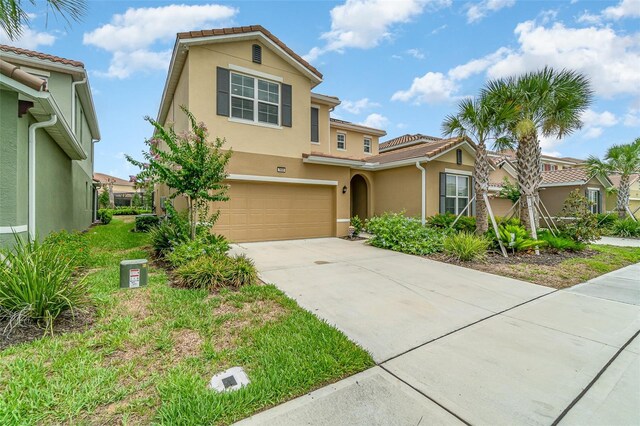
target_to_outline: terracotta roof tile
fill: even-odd
[[[23,55],[38,59],[46,60],[76,67],[84,68],[84,64],[82,62],[64,58],[39,52],[0,44],[0,52],[7,52],[14,53],[19,55]]]
[[[607,175],[607,176],[612,183],[615,188],[619,188],[621,178],[621,174],[609,174],[611,175]],[[640,178],[640,174],[634,174],[630,175],[630,184],[634,183]]]
[[[134,186],[135,184],[131,181],[105,174],[97,172],[93,174],[94,181],[95,180],[101,183],[108,183],[109,180],[112,180],[114,184],[121,185]]]
[[[549,184],[557,184],[578,182],[585,183],[590,180],[587,169],[583,168],[567,168],[567,169],[548,171],[542,171],[542,185]]]
[[[367,162],[378,162],[382,164],[409,159],[413,158],[428,157],[432,157],[445,151],[462,142],[466,141],[472,143],[468,139],[456,137],[457,138],[443,139],[439,139],[407,147],[404,147],[379,154],[375,156],[367,157]]]
[[[250,26],[235,27],[218,29],[196,31],[182,32],[177,34],[178,39],[186,39],[220,35],[236,34],[240,34],[252,32],[260,32],[268,38],[306,68],[318,77],[323,78],[322,74],[318,70],[297,54],[279,39],[270,32],[260,25],[252,25]]]
[[[399,147],[406,144],[422,140],[430,141],[434,141],[443,140],[440,138],[421,134],[407,134],[391,139],[380,144],[379,149],[383,150],[395,147]]]

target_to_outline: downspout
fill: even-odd
[[[422,175],[421,184],[422,191],[421,192],[421,222],[424,226],[426,222],[426,169],[422,166],[421,166],[419,161],[416,161],[416,167],[420,170]]]
[[[57,123],[57,114],[52,114],[49,120],[42,122],[35,123],[29,126],[28,133],[28,216],[28,230],[31,241],[35,240],[36,234],[36,212],[35,208],[36,202],[36,144],[36,130],[42,128],[51,126]]]
[[[86,77],[76,82],[72,82],[71,87],[71,119],[72,131],[75,136],[76,133],[76,85],[83,84],[87,82],[87,78]]]

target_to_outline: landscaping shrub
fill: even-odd
[[[576,189],[570,193],[564,203],[561,216],[572,218],[558,223],[561,232],[575,241],[583,243],[588,243],[597,240],[601,234],[598,224],[597,216],[590,211],[590,202]]]
[[[151,229],[149,233],[150,237],[150,241],[156,255],[162,256],[166,255],[179,245],[188,241],[189,239],[188,228],[186,229],[176,222],[169,219],[165,219],[157,226]]]
[[[535,249],[536,247],[541,248],[546,246],[547,242],[540,240],[532,240],[524,227],[519,225],[499,225],[499,237],[505,247],[512,250],[513,252],[518,251],[523,251]]]
[[[89,266],[91,256],[88,242],[85,235],[77,232],[71,233],[65,230],[58,232],[54,232],[48,235],[43,242],[43,245],[48,247],[51,250],[59,250],[59,255],[65,260],[74,268],[80,268]]]
[[[446,236],[443,245],[444,252],[460,261],[475,261],[484,259],[488,248],[490,244],[490,242],[487,238],[467,232],[461,232]]]
[[[97,212],[97,218],[105,225],[110,223],[112,219],[113,215],[113,211],[110,209],[99,209]]]
[[[230,257],[219,255],[213,256],[201,256],[175,270],[179,285],[189,288],[213,290],[226,287],[230,287],[237,288],[241,286],[255,284],[257,281],[257,272],[252,261],[243,255],[234,257]]]
[[[444,238],[447,233],[447,230],[433,228],[423,226],[419,220],[413,218],[409,218],[400,213],[386,213],[381,216],[374,217],[366,221],[366,231],[374,235],[368,242],[373,246],[411,254],[422,255],[430,254],[436,252],[441,251]]]
[[[118,207],[114,208],[116,209],[111,209],[114,216],[115,215],[132,215],[149,214],[153,212],[149,209],[145,209],[140,207],[133,207],[122,206]]]
[[[135,228],[136,232],[148,232],[160,223],[160,219],[157,215],[149,214],[142,214],[144,215],[139,215],[135,217]]]
[[[224,255],[229,249],[229,243],[222,235],[212,235],[211,236],[183,242],[177,245],[165,255],[167,261],[175,268],[186,264],[202,256],[207,256]]]
[[[356,215],[350,219],[350,225],[354,228],[353,237],[357,237],[362,232],[364,225],[362,220]]]
[[[560,235],[555,236],[550,232],[545,230],[538,233],[538,238],[543,241],[547,243],[548,248],[560,251],[579,251],[583,250],[586,246],[586,244],[579,242],[573,240],[573,239]]]
[[[68,310],[72,311],[84,305],[87,301],[87,283],[82,279],[77,280],[72,276],[74,268],[72,263],[59,248],[51,244],[41,244],[36,241],[32,242],[26,242],[16,237],[16,243],[13,250],[4,250],[0,252],[4,261],[0,262],[0,314],[10,317],[12,323],[16,325],[30,319],[53,333],[53,321],[63,312]]]
[[[447,229],[452,228],[452,225],[457,216],[450,213],[444,214],[437,214],[428,218],[427,219],[427,225],[432,228]],[[465,232],[470,233],[475,232],[476,224],[475,217],[469,216],[461,216],[453,227],[454,230],[460,232]]]
[[[522,224],[519,218],[515,217],[508,218],[497,216],[495,217],[497,225],[510,225],[521,226]]]
[[[611,228],[611,233],[616,236],[623,237],[640,237],[640,222],[637,222],[630,218],[622,220],[619,219],[615,220]]]
[[[596,225],[600,228],[608,229],[611,228],[616,221],[617,217],[616,213],[599,213],[601,214],[596,214],[596,217],[598,225]]]
[[[98,197],[98,205],[100,209],[108,208],[110,203],[110,199],[108,191],[102,191]]]

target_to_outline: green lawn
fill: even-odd
[[[218,294],[174,288],[168,285],[168,277],[162,269],[151,266],[149,287],[140,289],[119,290],[119,260],[149,257],[145,245],[148,236],[131,232],[133,225],[115,217],[111,224],[90,229],[88,236],[92,249],[93,264],[88,272],[92,299],[96,305],[95,324],[85,332],[61,334],[8,348],[0,353],[0,425],[55,424],[227,424],[375,365],[370,356],[335,329],[304,310],[272,285],[245,287],[238,291],[224,291]],[[206,387],[213,374],[237,365],[244,367],[253,383],[234,393],[219,394]]]

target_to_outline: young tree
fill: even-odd
[[[513,102],[517,113],[505,123],[509,128],[513,138],[500,140],[496,145],[500,148],[513,148],[517,145],[516,156],[519,188],[522,194],[520,201],[520,218],[527,230],[531,231],[528,209],[528,199],[537,200],[539,187],[541,180],[541,150],[538,136],[561,138],[570,134],[581,127],[581,115],[591,103],[593,94],[588,78],[581,74],[570,70],[557,71],[547,67],[545,69],[519,76],[488,82],[483,91],[483,95],[488,97],[494,105]]]
[[[476,232],[482,236],[488,229],[487,207],[482,196],[488,192],[489,184],[489,162],[487,154],[487,141],[500,138],[506,128],[505,123],[514,115],[510,103],[502,103],[499,109],[488,103],[486,97],[482,96],[475,99],[464,99],[458,105],[458,112],[454,115],[448,115],[442,123],[442,133],[446,136],[455,135],[461,137],[468,136],[474,139],[476,143],[476,150],[474,166],[474,188],[476,196]]]
[[[30,14],[24,9],[23,0],[0,0],[0,26],[5,32],[10,40],[17,40],[22,34],[24,28],[29,26],[30,18]],[[47,8],[47,15],[51,10],[54,15],[60,15],[68,24],[71,19],[79,23],[87,10],[86,0],[43,0]],[[42,3],[35,0],[28,0],[32,4]]]
[[[588,167],[591,174],[598,174],[602,175],[615,174],[620,174],[620,183],[617,189],[617,198],[616,207],[619,219],[624,219],[627,213],[627,206],[629,205],[630,189],[630,176],[636,173],[640,173],[640,138],[636,138],[633,143],[621,145],[614,145],[609,148],[602,160],[594,156],[590,156],[587,161]]]
[[[181,110],[187,115],[192,131],[177,135],[172,126],[166,129],[159,123],[149,117],[144,118],[155,127],[154,137],[144,142],[150,148],[143,153],[146,163],[137,161],[127,155],[127,160],[142,169],[135,179],[155,184],[166,184],[172,191],[169,200],[181,196],[186,196],[189,207],[190,237],[195,240],[198,219],[214,223],[220,211],[207,218],[208,202],[228,201],[227,191],[229,187],[222,182],[227,176],[226,167],[232,154],[230,150],[222,151],[224,139],[216,138],[211,145],[207,142],[208,132],[204,123],[197,123],[195,117],[182,105]]]
[[[103,189],[98,198],[98,203],[100,208],[108,208],[109,206],[109,193],[108,191]]]

